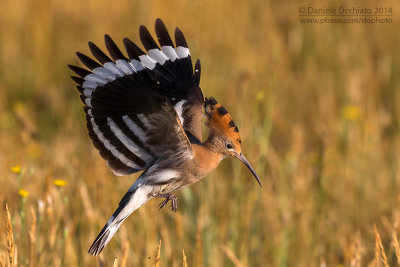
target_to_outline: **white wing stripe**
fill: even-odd
[[[82,86],[83,88],[88,89],[94,90],[99,85],[95,83],[94,82],[88,81],[85,80]]]
[[[139,58],[141,62],[144,67],[150,69],[150,70],[154,69],[155,66],[157,62],[153,59],[147,55],[143,55],[139,56]]]
[[[184,124],[184,119],[182,115],[183,109],[183,104],[187,103],[186,102],[186,100],[182,99],[184,100],[179,101],[174,107],[178,115],[182,125]]]
[[[180,174],[178,171],[171,169],[166,169],[159,171],[152,174],[150,179],[153,181],[155,181],[157,183],[161,183],[166,182],[173,179],[179,178]]]
[[[110,82],[116,79],[116,75],[112,72],[102,67],[98,67],[94,69],[93,68],[92,72],[102,77],[108,81],[110,81]]]
[[[118,59],[115,64],[112,62],[108,62],[103,65],[103,67],[99,67],[92,70],[93,73],[86,75],[84,78],[83,88],[95,90],[97,86],[103,86],[109,82],[113,81],[118,77],[123,77],[127,75],[130,75],[136,72],[143,70],[143,65],[138,60],[133,60],[128,62],[122,59]]]
[[[85,81],[91,82],[95,83],[99,85],[103,85],[107,83],[107,82],[109,82],[100,76],[92,73],[87,75],[84,78]]]
[[[178,47],[177,48],[177,54],[179,58],[184,58],[189,56],[190,54],[189,48],[181,46],[180,46]]]
[[[178,56],[175,50],[172,46],[163,46],[161,49],[164,54],[173,62],[174,61],[178,58]]]
[[[141,62],[137,60],[133,59],[130,62],[133,66],[136,71],[137,72],[142,71],[144,68]]]
[[[130,64],[129,65],[127,61],[122,59],[118,59],[117,61],[116,59],[116,67],[120,69],[125,75],[129,75],[133,73],[134,72],[134,68]]]
[[[163,52],[156,48],[148,50],[148,54],[149,56],[160,64],[163,65],[168,59],[168,58]]]
[[[127,149],[147,163],[151,161],[154,158],[146,152],[143,148],[141,148],[135,144],[132,140],[127,137],[117,125],[109,116],[107,119],[107,123],[111,130],[114,134],[121,142]]]
[[[128,115],[124,115],[122,118],[125,123],[130,130],[135,134],[142,143],[145,143],[146,139],[146,135],[144,131],[133,121],[131,119]]]
[[[89,97],[85,99],[85,101],[86,105],[92,108],[91,102],[91,98]]]
[[[103,64],[103,67],[108,70],[110,71],[119,77],[122,77],[126,75],[112,62],[107,62]]]
[[[137,114],[137,116],[142,123],[143,123],[145,127],[149,129],[154,128],[154,126],[153,126],[149,123],[149,119],[143,114]]]
[[[88,89],[84,89],[83,92],[85,96],[90,98],[93,91],[94,90]]]
[[[129,159],[124,155],[117,150],[104,136],[99,129],[93,118],[91,118],[90,122],[91,122],[93,129],[98,138],[103,144],[107,150],[109,150],[112,154],[114,156],[118,159],[124,164],[132,168],[137,169],[141,169],[141,167],[137,165]]]

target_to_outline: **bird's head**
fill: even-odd
[[[216,152],[220,153],[225,157],[236,157],[245,164],[252,173],[261,187],[262,185],[256,173],[248,161],[242,153],[241,148],[241,140],[238,128],[225,108],[220,104],[212,97],[208,98],[205,98],[205,105],[206,125],[210,128],[211,132],[212,143]]]

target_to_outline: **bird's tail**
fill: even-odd
[[[95,256],[101,253],[101,252],[111,239],[118,229],[124,220],[132,213],[148,201],[150,197],[149,194],[152,190],[152,186],[146,185],[140,185],[135,188],[135,183],[128,192],[124,196],[121,200],[118,207],[109,220],[103,228],[89,249],[88,253]]]

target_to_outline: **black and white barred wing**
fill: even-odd
[[[77,88],[81,93],[81,98],[85,106],[86,119],[90,137],[111,170],[117,175],[127,175],[145,169],[159,158],[170,156],[175,157],[178,164],[192,157],[191,146],[174,109],[167,98],[160,93],[159,86],[144,69],[144,63],[136,54],[136,49],[129,40],[124,40],[129,57],[125,57],[107,34],[105,38],[106,46],[112,59],[100,50],[97,46],[90,42],[89,46],[92,53],[98,62],[78,52],[78,57],[89,70],[74,66],[69,67],[80,77],[72,77],[78,84]]]
[[[190,53],[186,40],[181,30],[176,27],[175,34],[175,38],[176,48],[163,22],[159,19],[156,19],[155,29],[161,48],[158,46],[145,26],[141,26],[139,31],[141,40],[147,52],[147,56],[141,49],[137,51],[139,57],[152,78],[160,84],[160,90],[172,103],[191,142],[197,142],[202,140],[202,132],[201,130],[204,101],[202,92],[199,86],[201,70],[199,59],[196,63],[194,73],[193,70]]]

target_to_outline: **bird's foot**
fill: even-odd
[[[177,198],[174,194],[168,193],[170,194],[165,194],[157,195],[156,197],[164,198],[166,199],[159,204],[159,208],[160,210],[165,206],[166,206],[169,201],[171,201],[171,210],[174,212],[178,211],[177,210]]]

